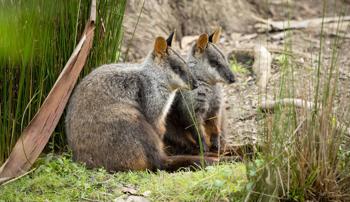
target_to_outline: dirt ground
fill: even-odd
[[[323,2],[318,0],[296,1],[272,0],[262,3],[258,0],[236,1],[226,0],[212,1],[206,0],[202,1],[196,0],[187,1],[153,0],[146,1],[139,19],[138,17],[142,7],[142,0],[131,0],[128,4],[124,24],[125,33],[123,49],[126,61],[138,61],[151,50],[153,38],[158,35],[165,36],[176,28],[178,35],[178,50],[185,56],[192,41],[196,38],[195,36],[203,32],[208,32],[220,25],[223,29],[223,36],[219,45],[229,58],[235,57],[235,50],[246,49],[250,50],[256,45],[263,45],[271,52],[273,57],[272,70],[266,94],[267,99],[273,99],[280,85],[282,68],[279,62],[284,49],[288,47],[292,52],[295,86],[294,98],[300,98],[308,100],[312,100],[314,92],[316,67],[317,67],[321,33],[321,27],[317,26],[303,29],[290,30],[287,37],[286,32],[260,30],[268,25],[257,26],[262,19],[267,19],[275,21],[292,20],[304,20],[323,17]],[[256,114],[259,105],[260,91],[255,82],[255,75],[251,73],[249,65],[247,67],[248,73],[236,73],[237,82],[226,87],[228,106],[228,125],[229,129],[228,140],[231,144],[241,144],[254,142],[257,138],[259,128]],[[346,37],[340,37],[341,43],[336,48],[339,52],[336,65],[340,66],[339,80],[339,89],[336,100],[337,110],[344,113],[344,105],[350,101],[350,20],[341,24],[339,33]],[[322,58],[323,68],[321,72],[321,76],[325,74],[332,61],[332,49],[335,38],[337,22],[324,25],[324,38]],[[350,0],[337,0],[326,4],[325,16],[330,17],[337,16],[342,11],[344,15],[350,15]]]

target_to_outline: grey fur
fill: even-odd
[[[66,131],[69,145],[73,152],[73,158],[77,161],[86,163],[89,168],[104,167],[109,171],[137,170],[150,169],[164,169],[166,156],[164,152],[162,139],[165,131],[165,117],[167,113],[166,104],[172,103],[171,96],[177,89],[186,87],[185,82],[174,71],[174,67],[182,72],[187,70],[186,64],[172,49],[168,47],[167,56],[159,58],[153,52],[149,54],[143,64],[114,64],[104,65],[98,68],[85,77],[76,88],[69,102],[66,118]]]
[[[167,123],[167,131],[164,138],[167,150],[169,154],[199,154],[199,140],[203,144],[205,152],[219,150],[220,146],[224,146],[224,139],[226,126],[225,103],[225,96],[222,83],[230,83],[234,82],[234,76],[230,70],[229,65],[226,58],[216,45],[209,42],[203,53],[196,50],[196,44],[192,48],[187,59],[191,72],[196,79],[197,88],[190,91],[182,91],[178,93],[174,104],[171,111],[168,116]],[[215,134],[207,134],[205,129],[209,123],[208,120],[213,120],[219,131]]]

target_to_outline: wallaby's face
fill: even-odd
[[[182,88],[187,88],[192,87],[195,80],[193,76],[189,70],[186,61],[175,51],[171,48],[172,43],[174,40],[175,35],[176,34],[172,33],[167,40],[161,42],[163,47],[159,48],[158,46],[157,48],[157,40],[162,37],[158,37],[156,41],[154,52],[156,56],[157,57],[158,57],[170,82],[171,86],[173,89]]]
[[[193,57],[197,59],[202,61],[202,65],[206,67],[205,72],[206,70],[208,75],[212,78],[216,78],[217,82],[224,82],[229,84],[235,82],[235,77],[231,70],[227,60],[225,56],[216,45],[219,41],[221,29],[217,29],[213,34],[209,36],[206,33],[201,35],[197,41],[191,53]]]

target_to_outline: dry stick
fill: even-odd
[[[58,123],[81,71],[85,63],[91,48],[94,34],[96,15],[96,0],[92,0],[90,13],[90,17],[86,25],[81,39],[65,66],[49,94],[36,114],[29,124],[24,130],[21,136],[18,140],[9,157],[1,167],[0,170],[0,183],[3,183],[24,173],[29,170],[44,148],[56,126]]]
[[[293,20],[287,21],[273,21],[267,20],[254,16],[253,15],[254,18],[264,24],[256,24],[255,27],[259,29],[257,30],[260,32],[273,31],[281,31],[291,29],[302,29],[312,27],[317,27],[321,25],[323,23],[329,23],[336,22],[340,19],[343,21],[350,21],[350,16],[346,16],[342,17],[343,16],[335,17],[317,18],[304,20],[300,21]]]
[[[21,175],[11,179],[7,181],[0,181],[0,186],[3,186],[19,179],[31,173],[37,169],[35,168],[31,169],[30,171],[26,172]],[[0,180],[4,179],[3,180],[7,179],[5,178],[1,178]]]
[[[128,55],[131,44],[132,40],[133,41],[135,33],[136,33],[136,30],[138,26],[140,19],[144,9],[145,3],[146,0],[143,0],[143,1],[140,12],[138,16],[138,20],[137,18],[136,24],[133,31],[131,38],[128,42],[126,50],[124,56],[125,54],[125,58],[124,61],[127,61],[128,59]]]
[[[294,56],[306,58],[312,59],[309,56],[302,52],[296,51],[295,50],[291,51],[286,51],[285,49],[275,46],[269,45],[269,47],[266,47],[269,52],[272,53],[285,54],[290,56]],[[237,53],[243,53],[247,55],[248,56],[254,57],[254,47],[256,46],[245,46],[247,47],[233,48],[232,51],[228,54],[231,55]]]

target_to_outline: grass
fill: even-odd
[[[90,1],[75,0],[67,1],[23,0],[16,1],[0,1],[0,98],[0,165],[4,162],[22,131],[33,117],[49,92],[72,52],[82,32],[90,10]],[[118,61],[122,32],[121,26],[126,3],[125,0],[114,1],[110,0],[100,0],[98,4],[94,44],[86,66],[84,68],[82,75],[87,74],[93,68],[102,64]],[[53,134],[47,149],[53,151],[64,150],[66,143],[64,133],[63,121],[61,121]]]
[[[230,67],[231,71],[235,74],[249,74],[249,70],[244,66],[243,66],[234,59],[231,59],[230,62]]]
[[[338,76],[340,66],[337,62],[339,57],[344,55],[341,48],[342,42],[338,36],[333,39],[331,47],[331,60],[325,60],[323,30],[322,25],[317,62],[314,66],[314,75],[309,81],[309,86],[304,89],[306,91],[310,90],[314,93],[312,97],[303,96],[304,99],[313,101],[314,105],[313,109],[299,108],[295,106],[277,106],[272,114],[262,114],[263,119],[261,135],[262,139],[261,151],[258,156],[258,161],[247,163],[247,170],[251,189],[245,200],[248,201],[335,201],[350,201],[350,186],[349,163],[350,159],[348,143],[344,143],[350,134],[345,133],[343,121],[348,119],[349,102],[340,108],[346,112],[338,111],[335,106],[335,102],[338,91]],[[295,97],[295,84],[300,81],[294,79],[294,73],[297,67],[293,57],[289,54],[284,54],[277,58],[280,67],[281,77],[279,88],[274,95],[276,99]],[[292,37],[290,31],[286,31],[286,37],[285,48],[286,52],[292,52]],[[326,1],[324,1],[324,17],[326,14]],[[337,33],[341,22],[341,17],[338,22]]]
[[[235,74],[241,74],[245,75],[250,73],[249,68],[252,64],[242,64],[239,62],[234,58],[230,59],[230,63],[229,61],[231,71]]]
[[[186,171],[182,171],[175,173],[169,173],[162,171],[155,173],[145,171],[141,172],[125,172],[110,174],[103,169],[95,170],[88,170],[83,165],[72,162],[70,155],[62,155],[58,156],[50,154],[43,158],[39,159],[36,166],[36,170],[16,181],[0,187],[0,201],[88,201],[109,201],[124,196],[123,190],[128,189],[136,195],[146,195],[151,201],[215,201],[227,199],[231,201],[240,201],[244,195],[247,180],[245,176],[245,167],[243,163],[231,164],[224,164],[216,166],[212,166],[205,169],[194,172]]]
[[[338,79],[339,69],[338,58],[347,54],[340,49],[342,42],[339,37],[334,37],[331,46],[331,59],[325,59],[325,45],[322,30],[319,42],[319,51],[316,55],[317,63],[306,64],[314,69],[314,74],[305,90],[313,92],[311,97],[303,96],[305,100],[314,101],[315,107],[311,110],[294,106],[277,106],[273,112],[259,114],[262,120],[260,129],[261,149],[251,162],[211,166],[195,172],[187,171],[168,173],[160,171],[156,173],[144,172],[129,172],[110,174],[103,170],[89,170],[82,166],[71,161],[71,157],[66,154],[58,156],[49,154],[38,161],[33,172],[0,188],[0,201],[76,201],[80,200],[93,201],[111,201],[125,194],[121,191],[126,188],[155,201],[216,201],[220,200],[247,201],[350,201],[350,149],[344,127],[348,126],[350,101],[339,108],[335,106],[339,86]],[[71,5],[67,11],[68,0],[51,7],[47,1],[37,1],[42,6],[55,10],[52,15],[43,15],[50,22],[60,22],[64,24],[44,23],[41,15],[34,13],[32,8],[24,3],[13,6],[0,3],[0,32],[5,34],[0,39],[0,80],[5,82],[0,82],[0,162],[4,161],[22,129],[29,121],[44,99],[74,46],[82,29],[82,24],[88,13],[88,5],[83,1],[69,1]],[[122,2],[112,10],[107,9],[107,1],[101,1],[99,12],[103,17],[98,21],[93,51],[84,74],[100,64],[117,61],[121,34],[120,27],[125,2]],[[295,85],[298,81],[294,77],[297,66],[293,52],[292,32],[287,30],[285,38],[285,53],[276,58],[281,75],[280,83],[275,93],[275,99],[296,97]],[[62,124],[59,124],[49,145],[50,151],[64,150],[64,137]],[[246,74],[246,67],[240,65],[235,61],[231,61],[231,71],[240,74]],[[13,15],[23,8],[24,12],[19,16]],[[324,16],[326,16],[326,1],[324,1]],[[103,32],[103,27],[110,31]],[[31,39],[29,44],[23,43]],[[35,32],[42,29],[42,33]]]

